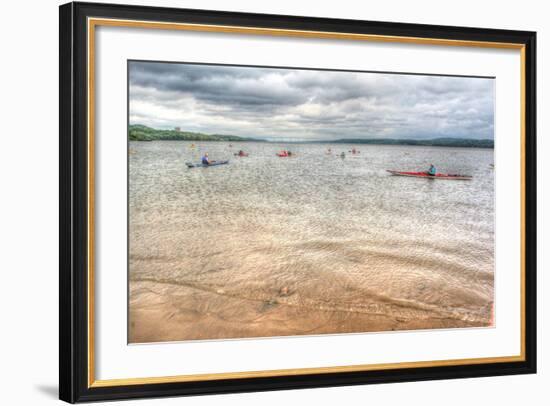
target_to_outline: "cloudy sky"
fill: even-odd
[[[138,62],[129,62],[130,124],[142,124],[156,128],[169,129],[180,126],[182,130],[216,134],[227,134],[268,139],[327,140],[342,138],[409,138],[420,139],[442,137],[457,137],[481,139],[493,139],[494,105],[494,79],[329,71]]]

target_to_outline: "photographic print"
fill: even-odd
[[[536,244],[536,32],[468,27],[322,18],[76,2],[62,5],[59,11],[59,396],[68,402],[229,393],[536,373]]]
[[[132,60],[128,62],[128,215],[129,343],[136,343],[441,329],[492,327],[494,319],[494,78],[400,73],[200,64]]]

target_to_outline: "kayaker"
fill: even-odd
[[[430,168],[428,169],[427,174],[430,176],[435,176],[437,172],[435,166],[432,164],[430,164]]]
[[[203,157],[202,158],[202,164],[205,165],[210,165],[211,161],[209,160],[208,153],[205,153]]]

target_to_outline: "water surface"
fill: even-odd
[[[129,180],[130,342],[270,336],[480,326],[490,325],[493,296],[494,238],[494,182],[493,149],[327,144],[287,144],[159,141],[130,143]],[[385,170],[425,171],[432,162],[440,172],[473,175],[472,181],[447,181],[390,176]],[[215,167],[187,169],[185,161],[197,162],[205,151],[213,159],[231,159],[229,164]],[[295,156],[281,159],[274,154],[281,149],[291,149]],[[250,153],[250,157],[233,157],[240,148]],[[361,154],[348,153],[355,146]],[[347,154],[344,160],[337,155],[343,151]]]

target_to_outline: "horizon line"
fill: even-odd
[[[184,129],[177,130],[176,128],[157,128],[142,124],[136,123],[132,124],[128,123],[128,131],[130,130],[129,126],[141,126],[149,128],[156,131],[166,131],[202,134],[212,136],[217,136],[236,137],[244,139],[266,142],[304,143],[334,142],[337,141],[424,141],[447,140],[487,141],[494,142],[494,138],[475,138],[442,136],[430,138],[402,138],[398,137],[382,138],[378,137],[358,138],[349,138],[343,137],[329,140],[325,139],[310,139],[298,138],[300,139],[285,138],[277,139],[268,137],[266,138],[261,138],[254,136],[244,136],[232,134],[216,133],[204,133],[197,131],[184,130]]]

